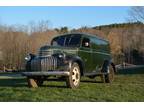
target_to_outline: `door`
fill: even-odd
[[[91,43],[89,38],[85,37],[82,38],[82,43],[80,48],[78,54],[82,59],[84,63],[84,71],[85,73],[89,73],[92,72],[93,68],[92,70],[92,55],[91,44],[90,46]]]

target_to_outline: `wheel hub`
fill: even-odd
[[[77,67],[74,67],[72,73],[72,80],[74,85],[77,85],[78,84],[80,79],[79,70]]]

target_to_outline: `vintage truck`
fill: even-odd
[[[101,76],[103,82],[110,83],[114,80],[114,75],[116,71],[114,63],[112,62],[112,58],[110,53],[110,49],[109,42],[106,40],[100,38],[100,37],[88,34],[80,33],[69,33],[71,34],[66,34],[60,35],[52,39],[51,44],[52,45],[46,45],[41,47],[37,55],[31,54],[24,58],[27,60],[26,67],[26,72],[21,73],[27,77],[28,85],[31,87],[37,87],[43,84],[43,80],[44,81],[51,76],[57,76],[61,77],[66,81],[66,85],[70,88],[75,88],[79,87],[80,83],[80,78],[83,76],[87,76],[91,78],[95,78],[95,76]]]

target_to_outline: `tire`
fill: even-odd
[[[44,81],[42,80],[44,79],[39,78],[41,79],[35,79],[37,83],[38,86],[42,86]]]
[[[80,84],[80,75],[81,77],[80,72],[80,68],[78,64],[74,62],[71,67],[70,72],[70,74],[67,78],[66,76],[66,83],[67,87],[74,89],[72,88],[78,88]]]
[[[31,61],[29,61],[27,62],[25,67],[26,71],[31,71]]]
[[[114,69],[112,65],[109,65],[108,70],[108,74],[105,75],[105,82],[108,83],[112,83],[114,80],[114,73],[115,75]]]
[[[28,77],[27,79],[28,85],[29,87],[36,88],[39,86],[41,86],[43,84],[43,80],[40,78],[34,78]]]

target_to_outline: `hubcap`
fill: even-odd
[[[79,82],[80,79],[79,70],[77,67],[74,67],[72,71],[72,80],[74,85],[76,86]]]

